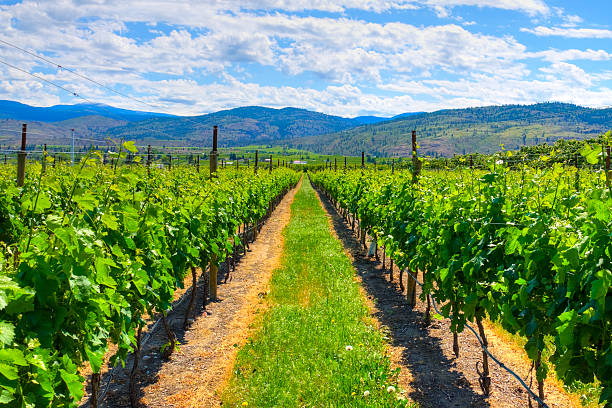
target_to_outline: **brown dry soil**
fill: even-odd
[[[268,283],[274,269],[278,267],[282,255],[283,241],[282,231],[289,221],[291,203],[302,182],[286,195],[262,227],[255,241],[249,244],[249,249],[236,265],[236,270],[231,272],[227,283],[223,283],[229,268],[224,264],[219,267],[218,299],[207,304],[205,312],[202,308],[203,279],[198,280],[197,299],[193,318],[186,331],[182,329],[182,322],[188,300],[168,314],[168,321],[181,345],[167,360],[163,358],[160,349],[168,340],[160,323],[143,349],[137,375],[140,401],[142,407],[178,408],[195,407],[202,408],[221,406],[220,395],[230,377],[237,351],[245,344],[251,334],[252,324],[255,318],[265,308],[264,299],[268,292]],[[102,407],[129,407],[128,388],[128,376],[133,362],[128,361],[125,369],[116,370]],[[102,389],[106,384],[106,378],[102,379]]]
[[[528,395],[516,379],[493,362],[489,361],[492,383],[490,396],[486,397],[480,389],[475,364],[482,359],[482,350],[475,336],[466,330],[459,334],[460,358],[455,358],[452,348],[452,336],[449,319],[439,320],[433,319],[429,327],[424,324],[426,304],[418,299],[416,309],[410,309],[398,283],[399,271],[396,267],[393,272],[394,280],[390,281],[389,262],[387,257],[386,270],[382,269],[382,262],[368,257],[351,230],[324,195],[320,193],[320,198],[330,217],[332,230],[343,244],[357,272],[357,279],[362,282],[372,315],[378,321],[390,344],[390,354],[394,367],[400,367],[399,385],[406,397],[416,402],[423,408],[470,407],[528,407]],[[488,323],[485,327],[490,352],[524,379],[528,378],[531,365],[523,349],[515,344]],[[581,407],[576,397],[566,394],[552,376],[545,383],[546,403],[551,407]],[[532,389],[538,391],[534,376]]]

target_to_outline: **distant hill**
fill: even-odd
[[[409,156],[411,152],[411,131],[416,130],[421,154],[447,156],[473,152],[490,153],[498,150],[501,143],[508,149],[516,149],[522,146],[553,142],[560,139],[583,139],[596,136],[612,128],[612,109],[592,109],[564,103],[542,103],[531,105],[509,105],[447,110],[405,116],[401,114],[397,119],[357,127],[324,135],[299,138],[276,143],[319,153],[357,155],[362,151],[374,156]]]
[[[372,124],[390,120],[390,118],[381,117],[373,116],[360,116],[353,118],[353,121],[359,125],[364,124]]]
[[[268,143],[277,140],[335,132],[368,123],[374,123],[389,119],[372,116],[349,119],[296,108],[277,109],[255,106],[251,106],[221,111],[199,116],[183,117],[119,109],[104,105],[79,104],[75,105],[60,105],[49,107],[35,107],[11,101],[0,101],[0,144],[18,144],[21,123],[28,123],[28,143],[70,144],[70,129],[74,128],[76,137],[98,139],[108,137],[119,138],[157,145],[177,145],[210,146],[212,127],[217,124],[220,129],[220,146],[248,145],[255,143]]]
[[[0,100],[0,119],[12,119],[26,121],[49,122],[58,122],[85,116],[101,116],[117,120],[130,122],[143,120],[155,117],[172,117],[172,115],[150,112],[136,111],[117,108],[102,104],[92,104],[86,103],[71,105],[57,105],[49,107],[36,107],[9,100]]]
[[[592,109],[564,103],[547,103],[528,105],[508,105],[446,110],[429,113],[407,113],[388,118],[369,116],[346,118],[295,108],[276,109],[258,106],[248,106],[191,117],[171,116],[113,108],[105,105],[80,104],[76,105],[59,105],[46,108],[34,107],[10,101],[0,101],[0,145],[17,146],[22,122],[28,123],[28,144],[70,144],[70,129],[74,128],[78,146],[100,145],[104,138],[134,140],[141,144],[210,147],[212,126],[219,125],[219,146],[240,146],[258,144],[287,146],[320,153],[358,155],[363,151],[372,156],[409,156],[411,152],[410,134],[413,129],[417,131],[420,155],[448,156],[473,152],[490,153],[498,150],[501,143],[507,149],[552,142],[562,139],[582,139],[594,137],[612,128],[612,109]]]
[[[211,142],[212,126],[219,125],[219,146],[231,146],[255,144],[265,144],[288,139],[307,136],[313,136],[345,130],[362,124],[364,119],[352,119],[329,115],[298,108],[286,108],[278,109],[256,106],[247,106],[213,113],[196,117],[156,118],[129,124],[108,130],[113,136],[155,144],[163,143],[168,144],[179,143],[198,146],[209,146]]]
[[[406,112],[408,113],[404,113],[396,115],[386,120],[393,120],[397,119],[404,118],[417,115],[427,113],[425,112]]]
[[[86,116],[55,122],[44,122],[27,120],[5,119],[0,119],[0,146],[5,144],[15,146],[20,143],[22,123],[27,123],[27,141],[28,145],[34,144],[65,145],[71,143],[71,129],[75,129],[76,142],[78,146],[104,145],[103,139],[108,136],[107,129],[120,126],[127,124],[128,122],[124,120],[118,120],[101,116],[93,115],[91,116]]]

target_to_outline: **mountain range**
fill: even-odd
[[[299,137],[314,136],[336,132],[356,127],[363,124],[379,122],[387,118],[369,117],[345,118],[291,107],[278,109],[256,106],[248,106],[191,117],[165,118],[153,118],[115,128],[108,131],[115,137],[152,143],[173,144],[173,139],[180,134],[180,143],[197,146],[209,146],[211,130],[214,125],[219,126],[220,131],[219,146],[231,146],[255,144],[267,144]]]
[[[70,129],[74,129],[78,146],[99,145],[98,141],[108,138],[131,140],[154,145],[210,147],[213,124],[219,126],[219,145],[223,147],[258,144],[285,146],[327,154],[358,155],[363,151],[372,156],[407,156],[411,154],[411,132],[416,129],[420,154],[436,156],[449,156],[473,152],[489,153],[498,150],[502,144],[507,149],[515,149],[522,146],[553,142],[560,139],[583,139],[596,136],[612,128],[612,109],[596,109],[561,103],[544,103],[529,105],[510,105],[444,110],[429,113],[419,112],[401,114],[391,118],[372,116],[346,118],[295,108],[276,109],[258,106],[248,106],[189,117],[127,110],[95,104],[61,105],[45,108],[30,106],[11,101],[0,101],[0,145],[16,146],[20,136],[21,123],[28,123],[28,144],[69,144],[71,140]]]
[[[80,117],[95,116],[100,116],[109,118],[120,121],[138,121],[148,119],[154,117],[176,117],[169,114],[129,110],[118,108],[103,104],[97,104],[83,103],[72,105],[58,105],[47,107],[40,107],[32,106],[14,101],[6,100],[0,100],[0,119],[15,119],[19,120],[43,122],[59,122]]]
[[[411,132],[416,129],[420,155],[449,157],[455,154],[463,154],[476,152],[487,153],[498,151],[502,147],[508,150],[515,150],[523,146],[552,143],[560,139],[572,139],[579,140],[595,137],[612,129],[612,109],[596,109],[561,103],[541,103],[530,105],[508,105],[446,110],[399,117],[388,121],[360,126],[334,133],[311,137],[296,138],[286,141],[286,145],[319,153],[328,153],[358,155],[363,151],[370,155],[380,157],[409,156],[411,152]]]

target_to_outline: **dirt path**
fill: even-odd
[[[492,392],[489,397],[484,396],[479,386],[476,364],[482,357],[481,349],[475,337],[466,330],[459,334],[460,356],[457,360],[452,350],[452,334],[449,329],[449,320],[434,320],[428,328],[423,322],[425,306],[419,299],[416,309],[410,310],[398,284],[399,271],[395,267],[393,283],[389,278],[389,259],[386,263],[387,269],[382,270],[382,263],[367,257],[351,230],[324,195],[320,194],[321,200],[330,217],[332,229],[344,245],[363,284],[373,317],[380,323],[381,329],[389,336],[391,358],[394,366],[400,368],[399,386],[405,391],[406,397],[418,403],[423,408],[470,407],[528,407],[527,393],[512,376],[491,361]],[[528,377],[530,364],[524,351],[499,334],[488,324],[486,330],[491,352],[524,379]],[[547,404],[551,407],[580,407],[577,400],[567,395],[552,378],[545,386]],[[534,377],[532,389],[537,389]]]
[[[169,316],[169,323],[174,329],[181,346],[167,361],[162,358],[159,349],[167,340],[163,330],[157,330],[143,352],[138,375],[142,406],[172,408],[194,407],[203,408],[220,406],[220,394],[230,376],[237,350],[248,340],[251,325],[256,315],[261,312],[272,272],[279,265],[283,244],[282,231],[289,221],[291,204],[295,194],[300,187],[301,183],[287,194],[265,223],[255,241],[249,245],[249,250],[237,265],[228,282],[219,286],[218,293],[219,299],[206,305],[206,313],[202,313],[200,306],[197,315],[186,332],[180,329],[183,314],[180,310],[175,313],[176,317]],[[129,407],[126,369],[114,379],[103,407]],[[198,298],[195,305],[202,305],[202,299]],[[200,286],[197,293],[203,294]]]

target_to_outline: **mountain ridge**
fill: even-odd
[[[315,139],[311,137],[296,138],[287,142],[287,146],[325,154],[345,154],[358,155],[363,151],[373,156],[411,156],[411,131],[416,130],[421,154],[436,156],[449,156],[474,152],[489,153],[499,150],[502,145],[507,149],[515,149],[528,145],[553,142],[560,139],[573,139],[580,140],[597,136],[612,128],[612,108],[591,108],[559,102],[548,102],[528,105],[499,105],[459,109],[447,109],[429,113],[421,113],[400,117],[383,122],[358,127],[320,136]]]
[[[131,121],[137,121],[152,117],[170,117],[175,116],[170,114],[152,112],[131,110],[113,107],[109,105],[98,103],[80,103],[72,105],[60,104],[47,107],[34,106],[10,100],[0,100],[0,119],[30,120],[38,122],[46,122],[51,123],[86,116],[103,116],[118,120]]]
[[[103,139],[109,137],[156,145],[205,147],[210,146],[213,125],[219,125],[219,146],[224,147],[251,145],[278,145],[328,154],[359,155],[363,151],[372,156],[409,156],[411,152],[410,133],[416,129],[421,155],[448,156],[473,152],[488,153],[499,150],[501,144],[507,149],[565,139],[584,139],[596,136],[612,128],[612,108],[589,108],[565,103],[552,102],[527,105],[512,104],[400,114],[390,118],[363,116],[348,118],[293,107],[275,108],[256,106],[245,106],[191,117],[173,116],[156,116],[141,120],[121,120],[94,114],[51,122],[31,121],[28,128],[33,136],[27,140],[33,143],[69,144],[72,127],[80,138]],[[0,144],[17,145],[21,120],[5,118],[10,113],[0,110]],[[60,105],[55,111],[73,108],[89,114],[92,104]]]

